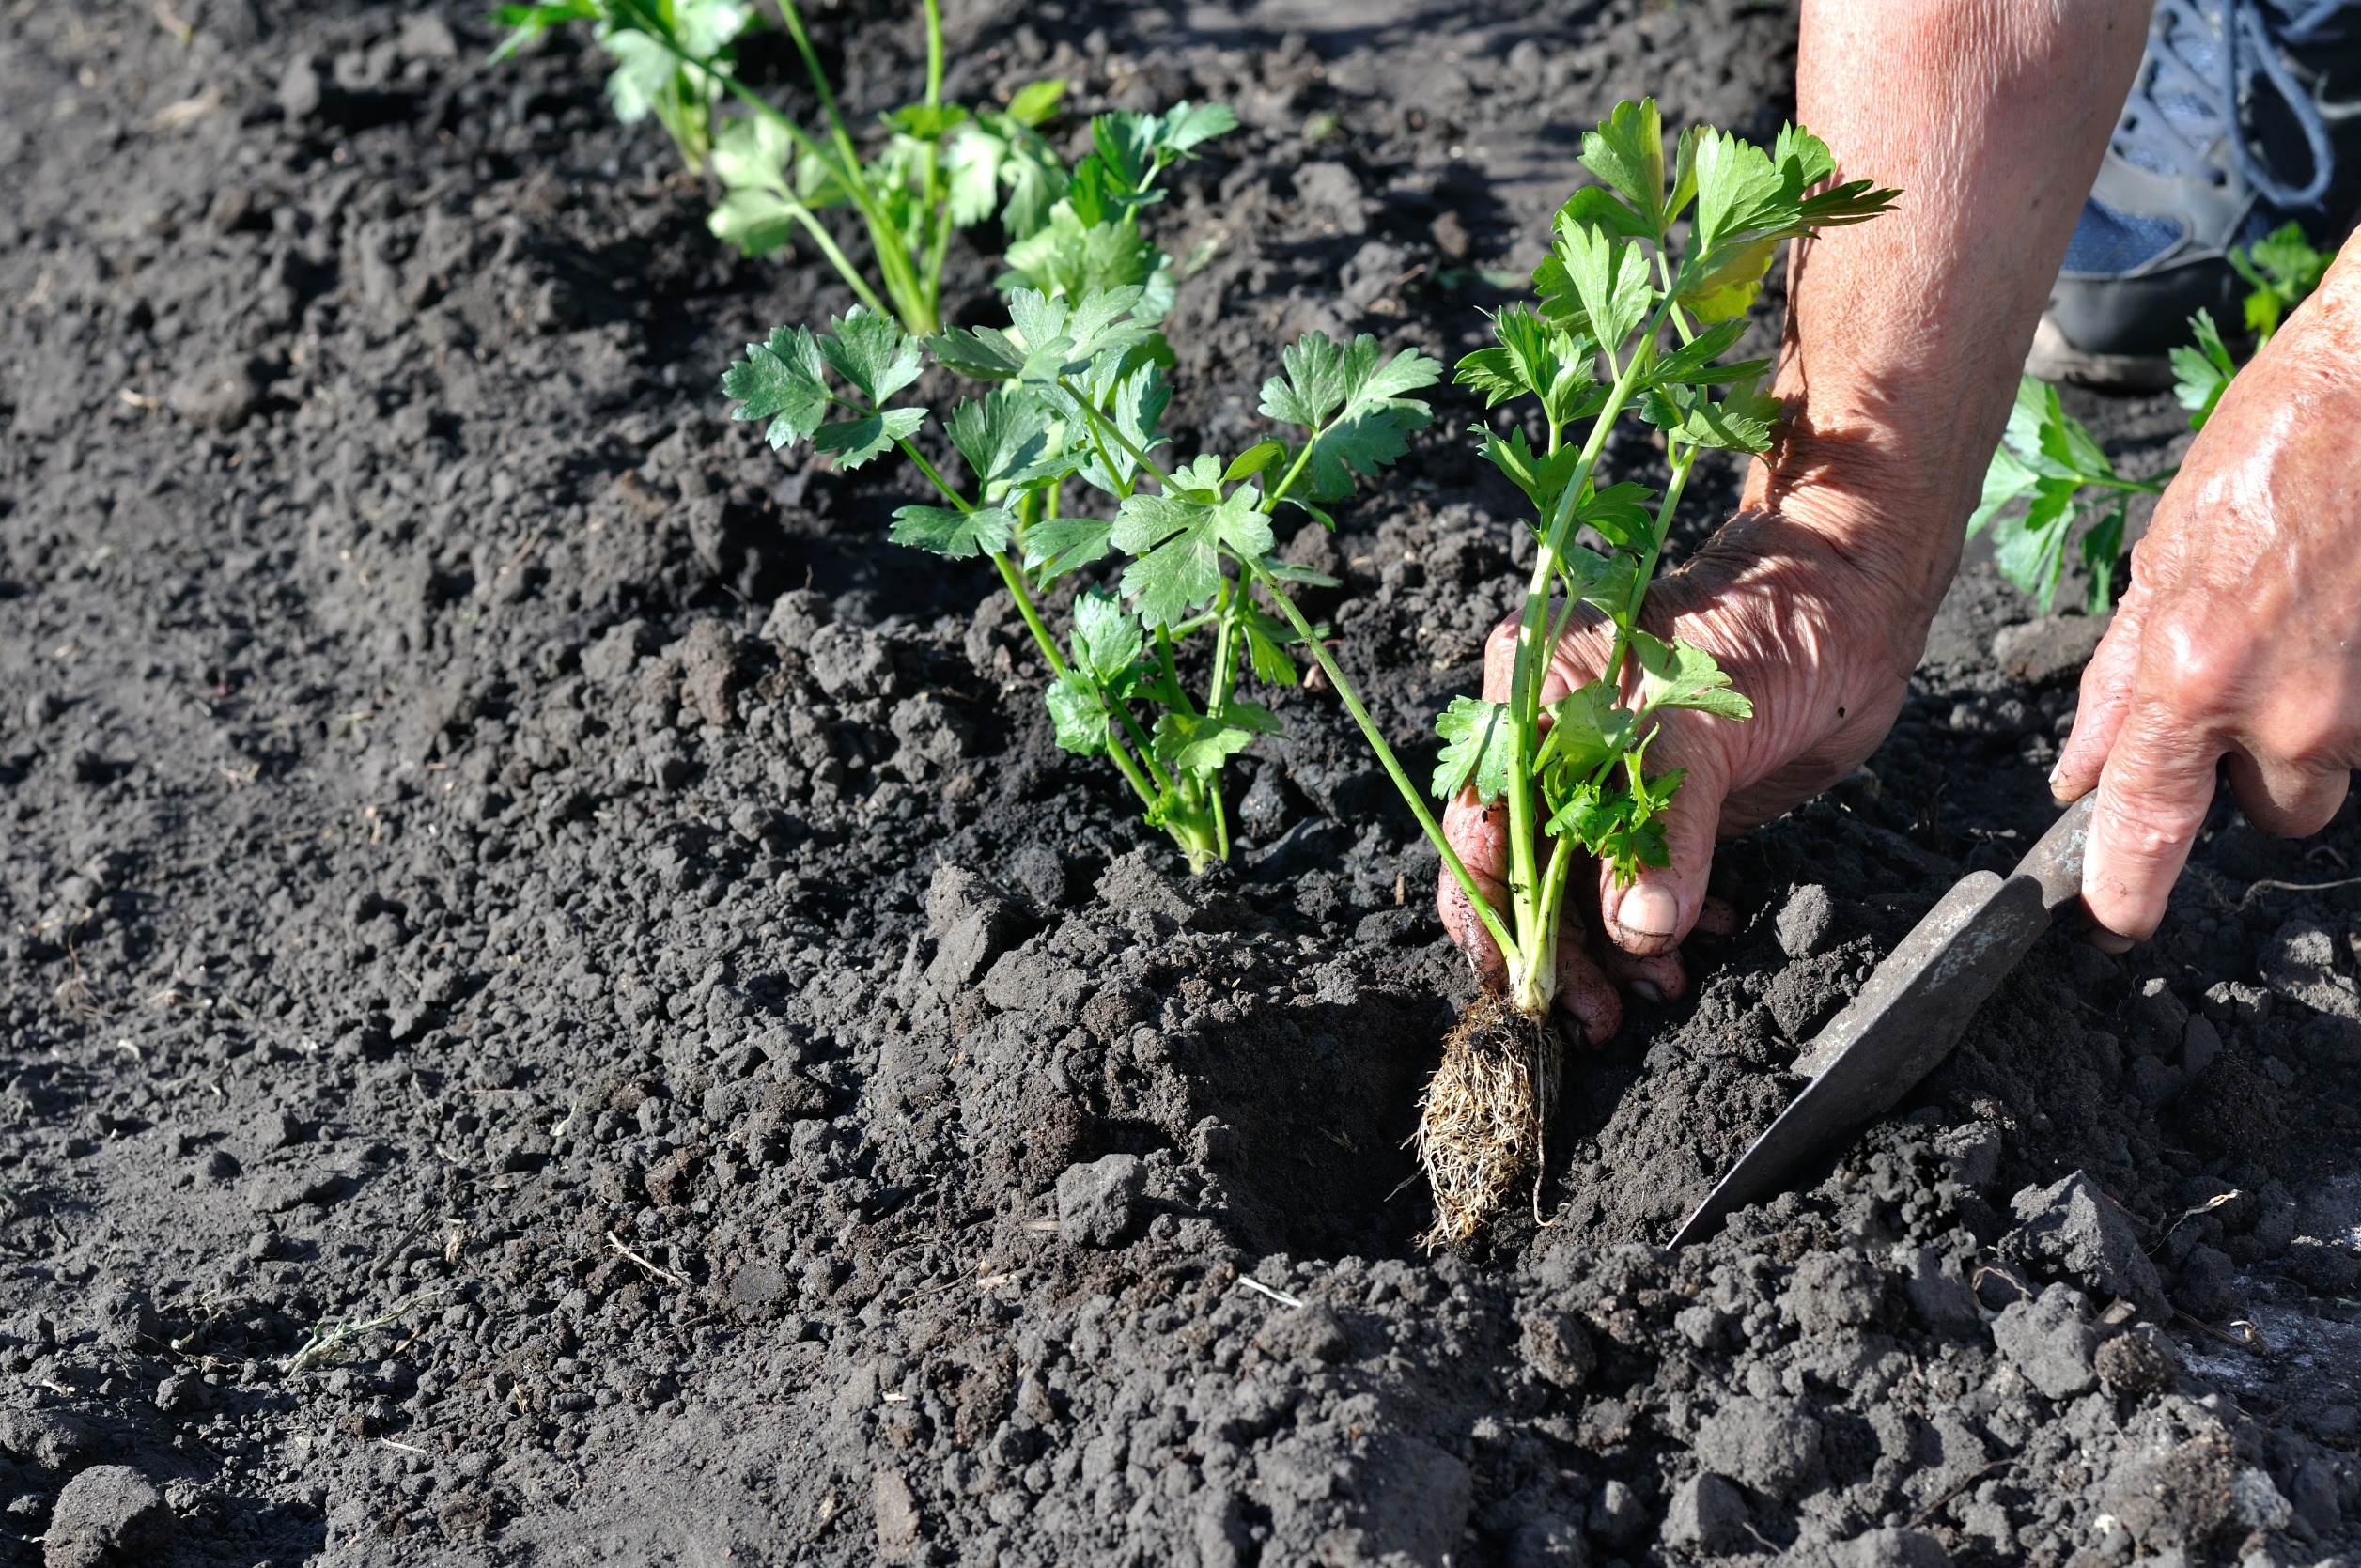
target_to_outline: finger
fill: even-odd
[[[1615,984],[1603,970],[1592,954],[1589,929],[1579,911],[1577,893],[1570,887],[1562,903],[1557,947],[1558,1006],[1578,1025],[1580,1043],[1594,1048],[1606,1045],[1620,1031],[1623,1019],[1623,999]]]
[[[1484,702],[1506,703],[1511,694],[1519,626],[1518,618],[1513,615],[1498,623],[1485,641],[1482,692]]]
[[[1693,928],[1699,934],[1716,937],[1728,937],[1735,934],[1740,926],[1735,908],[1727,900],[1708,895],[1701,906],[1698,918]]]
[[[2053,797],[2061,803],[2078,800],[2094,788],[2130,707],[2140,654],[2144,598],[2136,582],[2133,592],[2127,595],[2081,678],[2074,725],[2049,777]]]
[[[1688,983],[1685,964],[1678,950],[1639,957],[1608,944],[1600,953],[1600,967],[1609,978],[1653,1002],[1665,1003],[1676,1002],[1685,995]]]
[[[1643,957],[1670,952],[1697,922],[1705,898],[1716,830],[1727,786],[1719,752],[1701,748],[1688,754],[1668,719],[1661,755],[1668,767],[1686,764],[1689,771],[1661,816],[1670,863],[1663,868],[1643,868],[1628,889],[1614,886],[1611,868],[1601,863],[1600,899],[1607,932],[1624,952]]]
[[[1506,862],[1506,810],[1501,804],[1487,809],[1477,802],[1472,793],[1464,791],[1446,805],[1442,822],[1445,837],[1493,909],[1505,914],[1509,904],[1508,890],[1498,874]],[[1466,892],[1446,862],[1437,871],[1437,913],[1449,936],[1464,952],[1486,989],[1502,989],[1507,980],[1505,961],[1490,933],[1469,901]]]
[[[2097,782],[2097,800],[2084,862],[2083,890],[2085,906],[2099,927],[2125,943],[2147,939],[2161,923],[2169,894],[2212,802],[2219,748],[2209,744],[2185,721],[2158,704],[2141,701],[2123,719]]]
[[[2242,811],[2258,829],[2276,837],[2306,837],[2325,828],[2341,807],[2349,790],[2351,773],[2343,767],[2322,768],[2276,758],[2232,753],[2228,760],[2230,782]]]

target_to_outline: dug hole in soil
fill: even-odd
[[[824,270],[727,256],[659,132],[613,123],[589,44],[565,37],[489,72],[474,9],[224,0],[22,4],[0,10],[0,1548],[8,1563],[1414,1563],[2321,1561],[2361,1547],[2356,826],[2286,846],[2219,812],[2156,939],[2120,961],[2054,934],[1998,991],[1945,1068],[1819,1180],[1676,1257],[1660,1249],[1681,1213],[1794,1090],[1794,1053],[1956,876],[2012,862],[2051,817],[2044,784],[2093,627],[2041,621],[1981,564],[1954,588],[1893,737],[1854,779],[1720,856],[1740,934],[1690,946],[1694,991],[1568,1064],[1542,1191],[1463,1255],[1413,1245],[1432,1216],[1403,1143],[1468,978],[1428,907],[1436,865],[1328,691],[1298,691],[1235,784],[1235,863],[1192,881],[1095,764],[1054,750],[1028,641],[987,577],[883,543],[899,480],[784,465],[723,415],[716,378],[743,342],[849,303]],[[1456,357],[1574,178],[1577,132],[1626,96],[1764,137],[1789,111],[1794,15],[1732,0],[1443,8],[1399,0],[1117,10],[1046,2],[954,8],[955,97],[1071,76],[1076,112],[1218,99],[1245,124],[1180,175],[1157,232],[1189,272],[1173,322],[1180,443],[1241,450],[1280,346],[1313,326]],[[1387,730],[1415,751],[1517,591],[1515,500],[1459,433],[1482,411],[1446,390],[1433,427],[1381,487],[1291,548],[1347,580],[1316,606]],[[851,0],[815,22],[862,116],[913,93],[920,36],[905,7]],[[2075,405],[2136,473],[2178,455],[2164,400]],[[1736,491],[1728,467],[1700,478],[1686,545]],[[963,249],[954,294],[987,316],[989,256]],[[753,50],[749,74],[795,105],[784,61]],[[1610,464],[1644,480],[1655,456],[1636,439]]]

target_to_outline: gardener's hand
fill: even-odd
[[[1681,639],[1708,650],[1755,706],[1754,719],[1741,723],[1690,711],[1666,712],[1647,759],[1651,774],[1685,768],[1687,776],[1663,817],[1671,864],[1620,891],[1603,875],[1570,879],[1560,951],[1560,1001],[1593,1044],[1612,1036],[1622,1020],[1619,983],[1670,1001],[1686,988],[1677,944],[1694,925],[1728,929],[1729,912],[1705,896],[1714,843],[1780,815],[1851,771],[1875,749],[1899,709],[1933,610],[1919,573],[1883,569],[1874,555],[1842,549],[1838,514],[1858,508],[1824,491],[1789,494],[1778,510],[1750,510],[1731,520],[1685,567],[1651,590],[1645,620],[1658,636]],[[1506,808],[1483,809],[1468,791],[1445,809],[1444,831],[1496,907],[1506,909]],[[1545,705],[1596,678],[1610,649],[1610,629],[1596,621],[1574,627],[1561,644],[1541,695]],[[1505,974],[1499,953],[1447,870],[1438,877],[1438,908],[1446,926],[1490,986]],[[1517,628],[1512,617],[1487,642],[1484,698],[1506,701]]]
[[[2238,803],[2258,828],[2288,837],[2312,833],[2328,823],[2346,797],[2350,769],[2361,764],[2361,243],[2350,243],[2320,288],[2229,387],[2133,553],[2132,586],[2083,678],[2077,722],[2051,780],[2060,801],[2099,791],[2084,867],[2084,901],[2118,949],[2153,933],[2214,794],[2217,764],[2226,757]]]

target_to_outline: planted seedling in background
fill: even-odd
[[[1334,582],[1273,555],[1272,512],[1286,503],[1326,520],[1319,505],[1351,494],[1356,477],[1394,460],[1429,411],[1406,395],[1435,382],[1440,366],[1410,349],[1385,360],[1370,336],[1343,347],[1313,333],[1282,355],[1284,374],[1265,385],[1262,411],[1302,435],[1261,442],[1233,460],[1209,453],[1169,466],[1159,461],[1171,351],[1143,311],[1147,290],[1137,283],[1065,300],[1022,287],[1011,297],[1012,326],[956,331],[922,341],[859,306],[821,334],[783,326],[731,367],[722,383],[739,419],[769,420],[768,440],[783,451],[802,441],[849,469],[897,449],[936,493],[933,501],[898,509],[892,538],[954,560],[988,558],[1025,620],[1050,676],[1045,698],[1061,748],[1108,757],[1140,800],[1147,822],[1168,832],[1195,872],[1228,856],[1232,845],[1221,776],[1231,757],[1281,726],[1270,710],[1239,695],[1243,685],[1294,686],[1297,646],[1328,660],[1281,585]],[[931,411],[896,400],[918,379],[924,357],[995,390],[955,405],[942,427],[960,467],[935,463],[916,442]],[[1042,604],[1062,578],[1086,572],[1101,581],[1076,593],[1065,646],[1050,632]],[[1090,490],[1112,503],[1106,517],[1066,505]]]
[[[1273,556],[1272,513],[1287,505],[1328,523],[1324,506],[1398,457],[1429,411],[1412,395],[1437,380],[1439,365],[1412,349],[1386,359],[1372,337],[1341,346],[1315,333],[1288,349],[1260,411],[1291,431],[1238,454],[1159,462],[1168,354],[1142,314],[1143,285],[1053,296],[1019,287],[1008,328],[943,333],[921,344],[878,312],[854,311],[820,335],[784,327],[730,370],[724,388],[782,448],[805,440],[848,467],[898,448],[938,493],[897,513],[894,538],[953,558],[988,556],[1023,613],[1052,677],[1048,700],[1062,745],[1106,753],[1196,867],[1227,852],[1220,768],[1276,722],[1236,694],[1242,679],[1292,683],[1297,649],[1319,664],[1507,963],[1508,995],[1465,1018],[1427,1094],[1418,1143],[1436,1190],[1435,1241],[1463,1239],[1534,1166],[1557,1063],[1552,1007],[1561,909],[1576,866],[1595,856],[1622,881],[1666,858],[1660,817],[1682,778],[1646,766],[1660,713],[1687,708],[1739,722],[1752,711],[1708,654],[1645,627],[1647,590],[1699,451],[1765,449],[1779,405],[1757,388],[1764,362],[1727,363],[1780,241],[1876,216],[1896,197],[1861,180],[1835,185],[1828,149],[1793,127],[1768,151],[1710,129],[1683,133],[1670,171],[1654,103],[1625,103],[1584,141],[1582,163],[1607,183],[1577,192],[1556,217],[1553,252],[1534,274],[1535,298],[1493,318],[1494,345],[1463,360],[1458,378],[1498,406],[1531,407],[1542,439],[1479,427],[1484,454],[1530,497],[1536,542],[1506,703],[1457,699],[1437,722],[1446,749],[1432,786],[1503,811],[1510,847],[1505,909],[1490,905],[1344,674],[1286,590],[1312,576]],[[918,378],[923,357],[998,389],[952,410],[946,431],[967,472],[957,484],[915,443],[929,411],[895,400]],[[1663,492],[1594,479],[1608,436],[1629,416],[1661,431],[1671,478]],[[1540,692],[1552,650],[1578,616],[1612,630],[1603,677],[1545,706]],[[1101,582],[1078,596],[1066,648],[1049,634],[1041,601],[1058,578],[1087,570]],[[1070,485],[1111,499],[1110,518],[1064,505]],[[1184,651],[1193,638],[1213,643],[1202,666]],[[1181,678],[1188,666],[1207,671],[1194,691]]]
[[[2026,375],[2001,442],[1988,466],[1980,500],[1966,527],[1970,539],[1989,524],[1994,528],[1996,565],[2011,582],[2033,598],[2039,613],[2049,614],[2071,546],[2089,574],[2083,612],[2096,617],[2114,605],[2130,496],[2161,494],[2179,471],[2175,464],[2140,479],[2121,474],[2085,426],[2064,411],[2058,388]],[[2260,349],[2289,313],[2316,288],[2332,258],[2311,246],[2299,225],[2290,224],[2262,240],[2228,253],[2232,268],[2254,287],[2244,303],[2245,321]],[[2193,342],[2170,350],[2176,395],[2195,431],[2202,429],[2239,367],[2210,311],[2201,309],[2188,319]]]
[[[776,254],[800,237],[825,257],[864,306],[922,336],[940,328],[941,282],[954,233],[997,216],[1008,246],[1002,288],[1025,286],[1054,295],[1141,284],[1150,317],[1171,299],[1170,261],[1141,231],[1140,211],[1162,198],[1157,183],[1171,164],[1236,124],[1224,106],[1181,104],[1162,115],[1125,113],[1094,119],[1092,150],[1070,170],[1040,130],[1058,109],[1068,85],[1058,78],[1031,83],[1000,110],[944,101],[945,46],[939,0],[924,0],[927,71],[923,100],[887,114],[866,154],[844,116],[794,0],[778,7],[821,109],[822,126],[809,131],[746,85],[736,73],[735,42],[762,19],[738,0],[546,0],[500,8],[493,19],[512,31],[493,58],[503,58],[554,25],[588,22],[614,60],[607,95],[627,123],[653,115],[667,130],[691,170],[709,167],[725,190],[708,223],[715,235],[753,256]],[[875,260],[874,279],[853,264],[818,213],[841,205],[860,216]],[[732,98],[747,112],[723,114]]]

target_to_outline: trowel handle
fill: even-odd
[[[2095,790],[2071,805],[2017,865],[2011,878],[2030,877],[2042,885],[2043,906],[2053,914],[2077,898],[2081,892],[2084,857],[2095,800]]]

